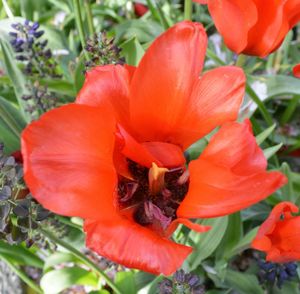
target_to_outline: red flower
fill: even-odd
[[[265,198],[286,182],[285,177],[278,172],[266,172],[267,161],[257,145],[248,121],[241,124],[229,121],[235,120],[244,94],[245,76],[240,68],[230,66],[214,69],[199,77],[203,64],[207,39],[204,29],[199,23],[183,22],[171,28],[154,41],[137,67],[110,65],[96,68],[87,73],[85,84],[77,97],[76,104],[67,105],[49,112],[27,127],[22,136],[22,148],[24,159],[25,179],[35,198],[47,208],[56,213],[71,216],[78,216],[85,219],[85,230],[87,234],[87,246],[104,256],[121,264],[157,274],[161,273],[168,275],[174,272],[191,252],[192,248],[175,243],[169,238],[180,222],[200,232],[210,229],[190,222],[188,218],[222,216],[242,209]],[[187,171],[183,151],[194,142],[224,123],[198,160],[193,161]]]
[[[293,74],[296,78],[300,78],[300,63],[296,65],[293,67]]]
[[[293,216],[292,213],[296,213],[300,210],[293,203],[287,202],[281,202],[275,206],[267,219],[261,226],[255,238],[252,243],[252,248],[266,252],[266,260],[274,262],[282,263],[300,260],[300,216]]]
[[[243,53],[251,55],[263,57],[273,52],[280,46],[289,30],[300,21],[300,1],[296,0],[242,0],[193,0],[202,4],[207,3],[209,11],[213,19],[218,30],[223,37],[226,44],[231,50],[239,54]]]
[[[134,3],[134,10],[136,15],[140,17],[144,15],[144,14],[148,12],[148,10],[149,10],[147,6],[141,3]]]

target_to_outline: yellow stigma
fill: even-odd
[[[151,194],[154,195],[158,194],[164,187],[165,182],[164,181],[164,177],[165,173],[169,170],[166,168],[162,168],[158,167],[153,161],[152,166],[149,170],[148,176],[149,184],[149,189]]]

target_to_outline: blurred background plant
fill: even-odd
[[[141,0],[135,1],[113,0],[1,0],[0,5],[0,138],[1,145],[0,152],[0,257],[23,282],[21,292],[26,293],[177,293],[259,293],[299,293],[299,272],[295,265],[265,264],[263,255],[249,248],[259,226],[266,218],[274,205],[285,199],[300,205],[300,80],[292,76],[292,67],[300,61],[300,26],[294,28],[289,34],[281,47],[267,58],[246,57],[237,59],[236,55],[226,48],[209,15],[206,6],[192,4],[192,20],[203,23],[209,36],[209,42],[205,70],[218,66],[237,63],[245,69],[248,79],[247,92],[239,119],[250,117],[259,143],[269,159],[269,169],[280,169],[289,179],[289,183],[264,201],[241,212],[225,217],[198,221],[205,225],[212,225],[214,229],[204,234],[199,234],[180,227],[174,236],[176,242],[192,245],[195,249],[183,266],[183,270],[168,278],[158,277],[135,270],[126,269],[92,253],[84,247],[84,238],[81,219],[63,217],[51,214],[33,200],[22,179],[22,159],[20,155],[20,134],[26,124],[52,108],[73,101],[84,80],[84,72],[93,66],[109,64],[124,64],[137,65],[150,43],[167,28],[189,15],[182,0]],[[186,153],[190,159],[197,158],[207,143],[206,137],[189,148]],[[2,281],[7,268],[0,266],[0,292],[6,293]]]

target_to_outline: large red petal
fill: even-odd
[[[76,103],[94,106],[112,106],[118,121],[125,125],[126,125],[129,117],[129,83],[132,75],[133,75],[135,68],[130,66],[110,65],[98,66],[87,72],[85,82],[76,99]]]
[[[199,24],[185,21],[177,24],[168,30],[154,41],[145,54],[134,74],[131,84],[130,108],[131,126],[135,131],[138,136],[139,141],[162,141],[166,142],[169,134],[179,123],[183,109],[186,109],[186,103],[192,91],[193,85],[198,78],[202,68],[205,55],[205,51],[207,43],[207,37],[203,26]]]
[[[84,228],[87,234],[87,246],[101,255],[127,267],[138,269],[155,274],[160,274],[169,275],[175,272],[181,265],[185,259],[191,252],[192,248],[183,245],[177,244],[156,234],[152,231],[120,216],[115,215],[114,219],[100,222],[86,220]]]
[[[24,174],[25,180],[33,196],[46,208],[56,213],[69,216],[90,217],[97,218],[101,215],[111,213],[114,191],[117,179],[113,165],[113,155],[115,136],[115,121],[112,113],[100,108],[73,104],[69,104],[46,113],[37,121],[30,124],[22,133],[22,153],[24,160]]]
[[[140,143],[127,132],[123,127],[119,125],[118,140],[120,151],[125,157],[130,159],[142,165],[150,168],[153,162],[162,167],[163,166],[168,168],[171,167],[176,167],[184,165],[185,159],[183,152],[181,148],[175,145],[169,143],[159,142],[148,142]]]
[[[253,0],[209,0],[208,5],[209,11],[218,30],[224,39],[225,42],[228,47],[235,52],[238,53],[242,52],[247,45],[248,39],[248,33],[251,28],[256,24],[258,18],[256,5]]]
[[[245,92],[245,75],[242,69],[234,66],[223,66],[207,72],[199,79],[195,85],[191,96],[181,114],[181,120],[172,138],[177,144],[181,143],[183,148],[185,149],[200,138],[208,133],[216,127],[228,121],[234,120],[237,118],[239,109]]]
[[[289,30],[289,26],[284,14],[284,1],[262,0],[253,0],[257,8],[258,14],[258,20],[254,27],[249,31],[247,48],[246,46],[244,52],[251,55],[255,55],[263,57],[269,54],[277,48],[282,42],[284,37]]]
[[[177,211],[178,217],[194,218],[201,217],[215,217],[229,214],[247,207],[263,199],[272,193],[277,189],[286,183],[286,178],[280,172],[266,172],[266,160],[261,149],[257,145],[255,138],[252,133],[249,122],[240,123],[228,123],[222,126],[219,131],[211,140],[209,144],[200,157],[196,160],[191,162],[189,166],[190,174],[190,184],[188,193]]]

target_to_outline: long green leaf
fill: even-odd
[[[226,230],[228,222],[228,217],[227,216],[218,218],[211,219],[207,219],[200,221],[201,225],[210,226],[212,227],[210,231],[201,234],[193,231],[190,232],[189,236],[192,246],[193,244],[194,249],[193,253],[189,257],[188,261],[191,266],[191,270],[195,269],[201,262],[203,260],[210,256],[216,249],[222,240]]]
[[[90,286],[95,287],[97,286],[98,282],[97,276],[92,272],[90,272],[82,268],[78,267],[71,267],[69,268],[67,267],[62,269],[50,271],[43,276],[40,283],[41,287],[45,294],[55,294],[59,293],[65,289],[75,285],[86,285]]]
[[[36,267],[41,268],[43,268],[43,261],[37,256],[28,249],[25,248],[21,245],[10,245],[1,240],[0,241],[0,254],[4,254],[10,258],[13,262],[18,264],[19,265],[27,265]]]
[[[4,59],[4,60],[6,71],[9,77],[12,82],[18,102],[21,114],[28,123],[30,120],[29,112],[28,114],[25,110],[25,101],[21,97],[29,91],[26,88],[26,82],[24,77],[22,73],[18,67],[12,54],[12,52],[7,42],[3,40],[0,40],[1,47]]]
[[[230,270],[227,270],[225,279],[225,283],[232,287],[240,294],[255,294],[264,294],[263,290],[259,284],[258,280],[255,275],[243,273],[238,272]]]

